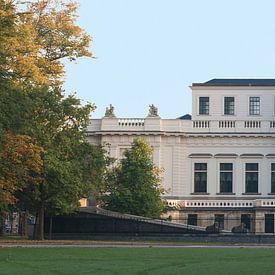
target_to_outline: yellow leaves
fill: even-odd
[[[39,174],[41,173],[43,166],[43,162],[41,158],[41,154],[43,151],[43,149],[33,144],[30,137],[23,135],[15,135],[11,133],[6,133],[0,154],[0,172],[1,176],[0,181],[0,199],[2,203],[10,204],[15,202],[14,191],[21,189],[24,185],[24,183],[29,183],[36,184],[40,182]]]
[[[58,85],[62,83],[64,75],[64,66],[60,59],[67,58],[70,60],[74,60],[79,57],[84,56],[91,57],[92,55],[89,49],[91,38],[80,27],[75,24],[77,5],[71,1],[42,0],[33,2],[28,5],[20,5],[20,11],[15,11],[16,5],[7,10],[7,1],[4,6],[0,4],[0,14],[4,19],[8,17],[12,19],[13,24],[1,26],[1,33],[4,32],[8,35],[0,35],[0,60],[3,56],[7,59],[0,65],[0,71],[9,72],[14,84],[18,87],[22,86],[45,85]],[[22,7],[26,8],[22,12]]]

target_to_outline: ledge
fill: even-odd
[[[189,194],[193,195],[210,195],[210,193],[204,192],[194,192]]]
[[[242,195],[262,195],[262,193],[242,193]]]
[[[228,192],[224,192],[220,193],[216,193],[216,195],[236,195],[236,193]]]
[[[270,195],[274,195],[275,197],[275,193],[271,192],[267,194]]]
[[[192,153],[194,154],[189,154],[189,156],[187,157],[192,158],[211,158],[213,155],[209,153]]]

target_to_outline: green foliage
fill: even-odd
[[[89,121],[89,114],[94,108],[94,104],[89,104],[82,106],[79,99],[74,96],[65,97],[63,93],[60,89],[56,88],[52,91],[45,88],[29,92],[29,99],[32,103],[30,106],[31,110],[30,115],[26,120],[30,123],[26,129],[27,134],[34,138],[37,144],[44,148],[43,159],[44,163],[42,177],[42,182],[37,186],[30,185],[17,194],[20,199],[21,205],[28,209],[36,210],[43,204],[45,211],[52,214],[61,213],[68,213],[77,208],[79,199],[83,197],[88,197],[95,188],[103,182],[104,172],[108,163],[108,157],[105,157],[105,152],[102,147],[89,144],[86,140],[86,127]]]
[[[164,204],[160,197],[165,192],[160,186],[160,170],[153,164],[152,157],[152,148],[142,139],[135,139],[131,149],[126,151],[124,155],[125,158],[121,160],[121,163],[110,172],[108,180],[109,184],[106,195],[102,198],[106,208],[115,211],[132,214],[156,218],[160,216],[164,209]]]

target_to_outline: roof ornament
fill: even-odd
[[[111,103],[109,106],[110,107],[106,107],[105,116],[105,117],[114,118],[116,117],[114,113],[114,107]]]
[[[149,106],[149,112],[148,117],[158,117],[159,116],[158,113],[158,108],[156,107],[152,104],[150,105]]]

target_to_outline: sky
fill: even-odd
[[[275,78],[275,0],[138,0],[77,0],[80,4],[78,24],[92,36],[93,40],[91,49],[96,59],[82,58],[75,63],[66,62],[67,77],[64,86],[67,93],[76,92],[77,96],[85,102],[93,102],[98,107],[91,117],[96,118],[103,118],[107,105],[112,104],[115,108],[116,117],[143,118],[147,116],[150,103],[155,105],[159,111],[159,115],[163,118],[176,118],[187,113],[191,113],[191,91],[189,87],[193,83],[204,82],[214,78]]]

